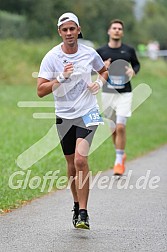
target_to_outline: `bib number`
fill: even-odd
[[[108,84],[107,86],[108,88],[121,89],[125,87],[125,76],[116,76],[110,75],[107,82]]]
[[[104,125],[103,119],[102,119],[101,115],[100,115],[98,110],[96,109],[94,109],[92,110],[82,117],[86,127],[97,125],[102,124]]]

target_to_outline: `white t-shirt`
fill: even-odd
[[[41,63],[40,70],[38,76],[44,78],[48,80],[54,80],[58,75],[64,71],[64,65],[68,63],[73,63],[74,71],[68,80],[63,83],[55,90],[53,92],[55,103],[55,109],[56,115],[63,118],[72,119],[80,117],[86,114],[94,108],[98,108],[96,97],[88,90],[87,86],[92,82],[91,78],[91,74],[92,70],[97,71],[101,70],[103,68],[104,64],[101,58],[97,52],[93,48],[86,46],[82,44],[78,44],[78,51],[73,54],[67,54],[63,52],[61,47],[62,43],[52,49],[46,54]]]

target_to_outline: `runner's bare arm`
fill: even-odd
[[[106,67],[105,66],[99,71],[98,72],[100,80],[102,80],[103,84],[105,84],[106,80],[107,82],[108,76],[108,71]]]
[[[57,88],[67,79],[69,78],[73,71],[73,65],[71,62],[64,67],[64,72],[60,74],[56,77],[58,78],[51,81],[50,81],[44,78],[39,77],[37,83],[37,92],[38,96],[42,98],[43,97],[51,93]]]
[[[39,77],[37,81],[37,93],[40,98],[41,98],[53,92],[53,90],[60,86],[62,84],[58,82],[57,79],[50,81],[46,79]]]

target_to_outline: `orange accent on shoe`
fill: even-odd
[[[123,174],[125,170],[125,166],[123,164],[119,164],[119,163],[115,165],[114,166],[114,175],[122,175]]]
[[[126,153],[123,154],[122,165],[124,166],[125,165],[126,157]]]
[[[125,171],[125,165],[126,157],[126,153],[124,153],[123,156],[122,160],[122,164],[119,163],[114,165],[114,175],[123,175],[123,174]]]

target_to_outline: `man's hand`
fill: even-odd
[[[111,64],[111,58],[108,59],[104,61],[104,63],[107,70],[110,66]]]
[[[88,86],[89,91],[93,94],[95,94],[93,95],[97,94],[100,88],[99,84],[96,82],[92,82],[94,83],[90,83]]]
[[[69,63],[65,65],[63,75],[65,79],[68,79],[73,72],[74,70],[73,64],[71,63]]]
[[[126,72],[125,71],[126,74],[129,78],[130,80],[134,75],[135,77],[135,73],[133,69],[132,68],[132,67],[125,66]]]

